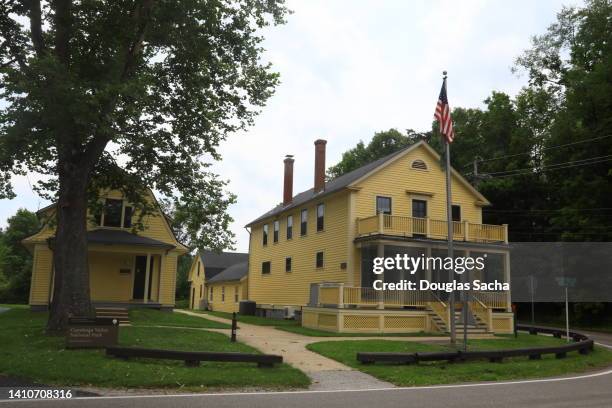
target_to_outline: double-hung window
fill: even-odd
[[[308,211],[307,209],[303,209],[301,212],[301,220],[300,218],[301,223],[300,230],[300,234],[303,236],[307,234],[307,227],[308,215]]]
[[[325,207],[323,203],[317,205],[317,231],[319,232],[324,230],[324,217]]]
[[[264,224],[263,227],[263,231],[262,242],[264,246],[267,245],[268,241],[268,224]]]
[[[279,231],[280,225],[279,220],[275,220],[273,224],[273,242],[276,243],[278,242],[279,238]]]
[[[290,215],[288,216],[287,217],[286,235],[286,239],[288,240],[292,239],[293,225],[293,217],[294,216]]]
[[[377,196],[376,199],[376,214],[382,213],[386,215],[391,215],[392,211],[392,202],[391,197]]]

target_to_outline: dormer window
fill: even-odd
[[[427,166],[425,162],[422,160],[418,159],[413,161],[411,166],[413,170],[414,169],[423,170],[427,170]]]
[[[129,228],[132,226],[133,207],[126,204],[124,200],[118,199],[109,199],[105,199],[104,208],[102,212],[98,217],[98,225],[106,227]]]

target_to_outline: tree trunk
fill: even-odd
[[[61,334],[65,332],[70,316],[90,316],[92,312],[90,296],[87,243],[87,185],[89,180],[88,171],[76,164],[66,166],[67,170],[59,172],[59,194],[57,206],[57,225],[55,238],[52,244],[54,269],[55,273],[54,288],[47,328],[48,333]]]

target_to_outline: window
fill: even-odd
[[[303,209],[301,212],[301,223],[300,234],[303,236],[307,234],[307,227],[308,211],[307,209]]]
[[[318,204],[317,207],[317,231],[323,231],[324,229],[324,204]]]
[[[322,252],[317,252],[316,255],[316,268],[322,268],[324,264],[324,253]]]
[[[275,220],[273,224],[273,242],[276,243],[278,242],[279,238],[279,232],[280,224],[278,220]]]
[[[225,300],[225,288],[226,287],[222,286],[221,299],[222,302],[226,301]]]
[[[123,200],[115,199],[106,199],[104,211],[104,226],[111,227],[121,227],[121,218],[122,214]]]
[[[452,205],[452,212],[451,210],[452,217],[452,221],[461,221],[461,207],[458,205]]]
[[[425,218],[427,215],[427,202],[423,200],[419,200],[413,199],[412,202],[412,216],[414,217],[421,218]]]
[[[267,245],[268,241],[268,224],[264,224],[263,227],[263,239],[262,241],[264,246]]]
[[[286,235],[287,240],[292,239],[293,218],[291,215],[287,217],[287,220]]]
[[[210,288],[210,302],[213,302],[213,289],[215,288],[211,287]]]
[[[234,289],[234,302],[237,303],[239,302],[239,289],[240,288],[236,287]]]
[[[197,265],[197,275],[199,278],[200,274],[200,262],[198,262]]]
[[[271,262],[269,261],[264,261],[266,262],[262,262],[262,274],[270,274],[271,270]]]
[[[392,210],[391,199],[390,197],[377,196],[376,199],[376,214],[382,213],[388,215],[390,215]]]
[[[120,199],[105,199],[102,212],[96,215],[97,222],[99,226],[131,228],[132,224],[133,206],[124,205],[124,201]]]
[[[287,272],[291,272],[292,268],[292,258],[290,257],[286,257],[285,264],[285,271]]]
[[[200,285],[199,297],[200,299],[202,298],[203,290],[203,285]]]
[[[425,162],[422,160],[421,160],[418,159],[413,161],[411,167],[414,169],[423,170],[427,170],[427,166]]]

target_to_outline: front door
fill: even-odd
[[[135,300],[144,300],[144,294],[146,275],[146,270],[147,256],[136,256],[135,263],[135,270],[133,290],[133,294],[132,298]]]

